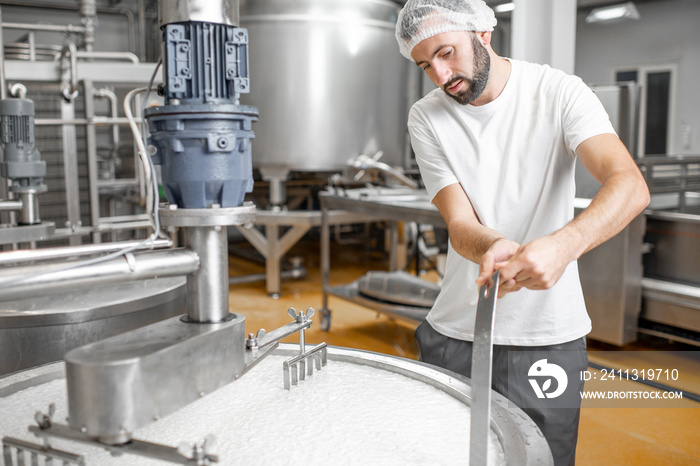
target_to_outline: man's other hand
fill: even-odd
[[[498,298],[502,298],[505,294],[524,288],[535,290],[549,289],[557,283],[569,263],[576,258],[568,241],[557,235],[550,235],[538,239],[519,247],[512,256],[503,261],[495,261],[494,270],[501,269]]]
[[[521,245],[517,243],[504,238],[500,238],[493,242],[489,249],[483,255],[479,264],[479,275],[476,281],[476,285],[484,286],[496,270],[496,264],[503,263],[509,259],[517,252]],[[503,286],[501,278],[501,284],[499,288]]]

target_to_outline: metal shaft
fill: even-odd
[[[228,241],[225,227],[215,226],[205,227],[185,227],[185,245],[199,256],[201,267],[187,278],[188,304],[188,317],[191,322],[220,322],[226,319],[228,315]]]

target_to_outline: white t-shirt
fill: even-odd
[[[522,245],[558,230],[573,218],[575,151],[580,143],[595,135],[615,132],[601,103],[590,89],[579,78],[545,66],[510,59],[512,66],[511,74],[503,91],[495,100],[482,106],[460,105],[438,88],[413,105],[407,125],[423,180],[431,200],[443,187],[459,182],[467,194],[481,223]],[[579,280],[577,262],[572,262],[552,289],[533,291],[524,288],[497,301],[493,343],[501,345],[541,346],[568,342],[586,335],[591,329]],[[435,330],[452,338],[473,341],[478,288],[475,282],[479,273],[479,265],[458,254],[450,243],[442,289],[427,319]]]

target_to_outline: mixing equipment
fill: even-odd
[[[140,430],[136,433],[150,442],[180,444],[179,464],[197,464],[184,458],[193,454],[192,441],[210,456],[218,456],[219,464],[273,464],[299,462],[309,465],[381,463],[386,464],[465,464],[470,446],[467,440],[472,392],[469,381],[456,374],[411,360],[353,349],[328,347],[328,366],[308,383],[292,391],[285,391],[279,378],[279,365],[300,351],[297,344],[282,344],[240,380]],[[5,434],[16,436],[26,431],[26,422],[14,421],[32,416],[37,408],[46,413],[49,402],[57,401],[53,419],[60,420],[67,412],[65,403],[55,399],[65,393],[63,363],[32,369],[0,382],[0,409],[12,415]],[[493,392],[490,447],[492,464],[524,465],[551,464],[551,458],[546,442],[532,421],[509,401]],[[96,447],[85,445],[78,449],[88,464],[120,465],[137,463],[132,455],[110,456],[104,448],[116,455],[128,452],[128,445]],[[76,451],[74,443],[52,438],[51,449]],[[163,465],[167,463],[149,458],[137,458],[140,465]],[[216,434],[214,449],[210,438],[204,446],[200,441],[210,434]],[[35,424],[31,430],[41,435],[48,431]]]
[[[250,157],[251,124],[256,118],[255,108],[238,106],[239,93],[248,91],[247,32],[237,27],[237,1],[205,2],[165,0],[159,4],[164,43],[164,105],[145,111],[151,132],[152,156],[162,167],[162,178],[170,203],[158,210],[157,186],[147,150],[139,134],[135,139],[149,179],[148,206],[153,219],[154,233],[150,239],[87,262],[24,265],[3,272],[0,293],[9,298],[31,289],[45,291],[68,285],[79,286],[187,275],[186,317],[175,317],[75,349],[65,354],[70,426],[52,425],[51,435],[68,436],[109,445],[137,444],[131,432],[194,401],[240,377],[273,349],[279,340],[311,326],[311,312],[295,314],[293,322],[270,333],[245,339],[244,316],[229,313],[226,225],[249,225],[254,219],[255,206],[242,200],[253,184]],[[161,225],[181,230],[186,248],[161,251],[137,252],[138,248],[153,244]],[[297,355],[287,368],[291,384],[313,370],[311,363],[323,360],[324,346]],[[130,111],[132,96],[147,89],[134,89],[125,97],[125,112],[136,136],[139,132]],[[27,177],[40,174],[14,170],[11,175]],[[30,150],[24,165],[31,165],[36,154]]]
[[[233,23],[238,17],[235,2],[220,2],[215,9],[211,3],[161,1],[160,14],[164,44],[164,106],[146,110],[156,162],[163,166],[162,175],[170,205],[161,209],[160,218],[164,226],[179,228],[184,234],[186,249],[195,254],[198,266],[187,279],[187,317],[171,319],[71,351],[66,356],[70,427],[104,444],[124,444],[131,441],[131,432],[237,379],[271,348],[263,347],[311,325],[310,319],[303,318],[265,336],[265,343],[244,347],[245,333],[244,316],[228,313],[227,225],[243,225],[253,222],[254,206],[243,203],[243,196],[252,186],[250,155],[251,124],[256,115],[254,109],[237,105],[240,92],[248,91],[246,32]],[[302,353],[301,359],[312,357]]]
[[[43,182],[46,171],[46,165],[35,146],[34,116],[35,118],[34,101],[25,98],[26,88],[20,85],[14,85],[11,92],[18,97],[0,100],[0,143],[3,149],[4,159],[0,164],[0,176],[11,181],[10,193],[14,194],[16,200],[0,201],[0,211],[7,210],[18,212],[17,226],[27,226],[31,228],[12,229],[0,236],[0,244],[13,242],[20,238],[24,241],[30,241],[47,237],[53,232],[54,226],[53,222],[40,222],[38,194],[46,191],[47,187]]]
[[[220,2],[218,9],[206,4],[207,12],[195,5],[202,2],[163,1],[159,4],[164,47],[164,105],[146,110],[151,132],[150,142],[157,150],[153,162],[162,165],[162,176],[170,203],[185,208],[207,208],[217,203],[220,207],[233,207],[241,205],[244,195],[252,190],[251,141],[253,137],[250,124],[258,117],[255,108],[238,105],[239,94],[249,91],[247,45],[247,31],[236,27],[237,16],[227,12],[236,9],[232,2]]]
[[[251,142],[257,110],[239,104],[240,94],[249,91],[247,31],[238,27],[238,2],[234,0],[161,0],[159,16],[163,38],[163,106],[146,109],[144,114],[151,132],[147,149],[131,113],[131,98],[138,93],[150,93],[152,86],[133,90],[125,97],[125,113],[131,125],[148,184],[146,203],[153,233],[149,239],[133,244],[119,244],[106,255],[84,260],[74,258],[97,253],[93,246],[71,248],[71,254],[54,256],[47,252],[38,262],[30,258],[0,272],[0,297],[17,299],[28,292],[49,292],[62,287],[105,285],[186,276],[186,313],[70,350],[59,367],[42,368],[38,380],[22,372],[0,382],[0,402],[24,388],[65,377],[66,404],[35,415],[36,424],[28,430],[44,440],[44,446],[11,437],[3,437],[5,465],[24,462],[24,452],[77,464],[84,462],[82,456],[49,445],[49,440],[80,442],[117,454],[130,453],[181,464],[209,464],[220,459],[210,451],[210,442],[179,448],[135,438],[163,418],[180,414],[209,394],[215,396],[242,383],[231,384],[262,367],[263,360],[277,350],[280,340],[299,331],[299,343],[277,353],[284,356],[282,394],[294,394],[292,387],[326,365],[327,359],[348,362],[403,375],[441,390],[464,405],[471,403],[469,382],[454,374],[446,373],[415,362],[349,350],[328,348],[323,343],[307,349],[304,330],[310,327],[314,310],[288,310],[292,322],[272,331],[245,334],[245,317],[229,312],[227,246],[226,226],[248,226],[254,221],[255,207],[243,199],[252,186]],[[500,444],[508,464],[548,464],[551,460],[545,441],[530,419],[504,399],[493,395],[497,405],[484,424],[492,424]],[[181,232],[185,247],[153,251],[161,226]],[[355,39],[372,38],[372,33],[360,34],[366,28],[389,29],[384,22],[351,21],[347,30]],[[150,157],[162,167],[162,181],[170,203],[159,207],[155,174]],[[369,13],[395,11],[395,5],[379,0],[362,3]],[[221,428],[237,437],[239,443],[248,429],[225,425]],[[338,14],[351,2],[324,2]],[[368,123],[380,133],[394,131],[377,120]],[[231,399],[243,399],[239,394],[218,398],[216,411]],[[238,407],[234,417],[249,420]],[[67,426],[53,420],[66,414]],[[377,142],[370,138],[363,141],[368,147]],[[243,389],[256,396],[257,390]]]

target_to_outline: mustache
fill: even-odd
[[[465,82],[471,86],[473,83],[466,76],[459,74],[458,74],[454,76],[443,86],[443,90],[447,91],[450,87],[456,83],[461,80]]]

